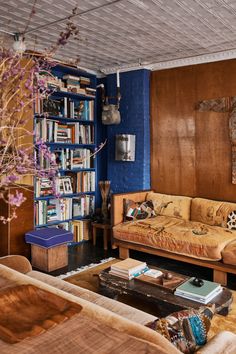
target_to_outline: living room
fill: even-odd
[[[233,76],[236,68],[234,28],[236,5],[233,1],[172,0],[168,1],[142,0],[53,1],[3,0],[1,4],[0,44],[1,50],[0,83],[1,99],[1,160],[0,229],[0,268],[2,312],[0,334],[1,353],[60,353],[124,353],[144,352],[163,353],[236,353],[235,305],[236,247],[236,209],[235,100],[236,84]],[[184,284],[193,288],[192,298],[181,292]],[[207,287],[207,293],[199,300],[201,291]]]

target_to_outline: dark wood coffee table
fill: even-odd
[[[173,312],[183,309],[199,309],[203,304],[177,296],[172,292],[161,287],[135,279],[127,280],[114,275],[109,274],[110,268],[107,268],[99,274],[100,289],[103,294],[109,297],[115,298],[119,295],[129,295],[135,298],[136,300],[139,299],[141,304],[145,302],[152,304],[152,314],[158,317],[163,317],[168,315]],[[230,306],[233,300],[231,291],[223,287],[223,291],[210,302],[215,304],[217,313],[226,316],[230,310]],[[173,273],[180,276],[182,275],[175,273]],[[152,266],[151,268],[156,268]]]

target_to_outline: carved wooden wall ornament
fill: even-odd
[[[229,135],[231,144],[232,158],[232,184],[236,184],[236,96],[232,96],[234,97],[226,97],[215,99],[199,101],[196,105],[195,109],[198,111],[202,112],[206,111],[210,111],[222,113],[229,112]]]

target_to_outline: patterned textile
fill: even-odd
[[[210,111],[222,113],[229,112],[232,106],[234,106],[236,103],[236,97],[222,97],[224,98],[219,98],[215,99],[205,100],[197,102],[195,109],[201,112],[208,111]]]
[[[152,247],[163,250],[188,256],[209,260],[220,260],[222,257],[222,252],[226,245],[235,240],[236,240],[236,231],[225,228],[213,226],[194,221],[189,221],[179,218],[161,215],[156,217],[143,220],[126,222],[121,223],[113,227],[113,234],[114,238],[119,240]],[[207,233],[202,235],[193,233],[193,230],[201,230],[201,228],[207,230]]]
[[[211,322],[214,312],[214,307],[203,307],[198,310],[190,309],[192,310],[183,310],[172,314],[166,317],[167,318],[158,319],[150,323],[146,324],[146,326],[156,331],[165,337],[181,351],[184,353],[192,353],[197,350],[198,347],[204,345],[207,340],[207,334],[209,330]]]
[[[187,220],[191,219],[190,218],[190,214],[191,202],[192,198],[188,197],[182,196],[169,195],[160,193],[153,192],[149,192],[146,198],[147,200],[151,200],[153,202],[154,208],[155,211],[157,215],[161,215],[170,216]]]
[[[201,198],[195,198],[192,200],[191,211],[191,220],[200,222],[209,225],[215,226],[219,226],[225,228],[227,227],[228,217],[232,212],[236,210],[236,203],[224,202]]]
[[[147,200],[147,201],[141,203],[137,202],[132,201],[134,200],[124,199],[124,221],[137,220],[139,220],[149,218],[156,216],[153,205],[152,201]]]
[[[232,150],[231,149],[232,155],[232,184],[236,184],[236,96],[232,96],[234,97],[225,97],[216,99],[206,100],[200,101],[196,104],[195,109],[201,112],[208,111],[210,111],[222,113],[229,112],[229,132]]]
[[[236,230],[236,210],[233,211],[228,215],[227,220],[227,228],[231,229]]]

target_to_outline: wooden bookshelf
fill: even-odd
[[[96,109],[96,76],[90,74],[76,69],[61,65],[57,65],[52,70],[52,74],[60,79],[58,81],[67,84],[67,87],[56,87],[53,92],[49,97],[50,102],[37,102],[34,117],[36,131],[52,152],[54,152],[58,163],[60,176],[69,177],[74,184],[75,178],[85,175],[79,173],[86,172],[87,184],[88,184],[87,191],[69,193],[60,195],[58,202],[66,200],[63,208],[69,209],[68,214],[54,215],[59,211],[53,208],[55,197],[52,195],[41,195],[35,194],[35,228],[48,227],[62,224],[73,232],[73,220],[78,220],[89,219],[95,210],[97,183],[97,163],[96,158],[87,160],[83,165],[76,161],[94,153],[96,146],[96,119],[95,115]],[[84,94],[66,91],[72,83],[72,90],[89,90],[94,94]],[[77,77],[80,82],[80,87],[73,84],[73,78]],[[40,213],[48,213],[42,217],[41,218]],[[69,78],[62,80],[65,75]],[[77,143],[81,140],[86,143]],[[95,190],[90,190],[93,185]],[[43,110],[48,107],[48,111]],[[88,82],[83,85],[82,82]]]

